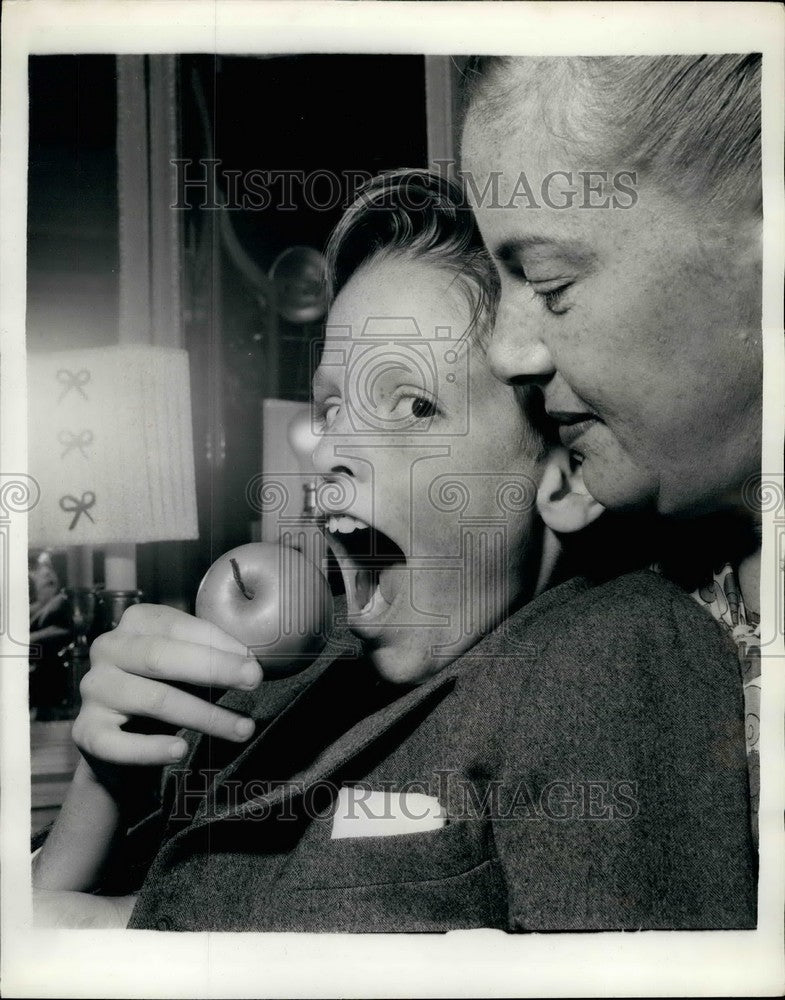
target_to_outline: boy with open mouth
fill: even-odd
[[[466,218],[444,229],[460,211],[442,195],[442,209],[411,210],[423,196],[413,178],[403,177],[372,188],[338,226],[327,252],[333,297],[320,364],[313,378],[314,428],[320,439],[313,456],[315,468],[332,487],[319,492],[330,501],[325,512],[325,535],[341,569],[348,603],[348,622],[380,676],[397,683],[420,683],[464,652],[517,606],[529,600],[553,568],[551,556],[543,563],[544,527],[534,503],[546,451],[541,434],[532,425],[515,391],[497,381],[488,369],[482,345],[492,311],[494,276]],[[602,509],[585,494],[574,527],[597,515]],[[384,206],[397,185],[398,209]],[[569,473],[568,456],[561,454],[562,467]]]
[[[649,571],[633,572],[596,587],[580,577],[556,585],[560,534],[581,530],[602,512],[581,486],[580,467],[563,449],[551,449],[529,414],[529,398],[492,378],[482,349],[495,313],[496,279],[471,217],[448,182],[420,171],[379,178],[342,220],[327,252],[333,299],[320,366],[314,376],[315,464],[326,484],[320,492],[325,534],[340,567],[346,593],[346,622],[358,645],[343,633],[300,675],[264,683],[244,677],[248,650],[180,611],[144,607],[99,644],[76,738],[86,758],[102,765],[77,772],[84,790],[111,798],[119,833],[105,850],[89,850],[90,835],[73,802],[35,862],[38,888],[116,894],[86,897],[98,924],[177,930],[440,931],[485,926],[511,931],[750,927],[755,925],[755,886],[737,658],[718,628],[686,594]],[[132,829],[122,801],[133,782],[102,784],[109,764],[121,774],[128,763],[166,765],[160,807]],[[142,715],[189,727],[187,755],[171,765],[172,738],[119,732],[126,720]],[[187,661],[192,683],[220,683],[230,689],[217,707],[169,685]]]

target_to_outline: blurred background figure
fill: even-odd
[[[31,716],[40,720],[50,720],[66,717],[69,691],[67,668],[62,653],[72,639],[72,618],[67,596],[61,588],[59,576],[48,554],[43,553],[29,562],[30,640],[31,647],[38,647],[37,652],[31,648],[30,667],[30,700]]]

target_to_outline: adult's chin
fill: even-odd
[[[596,449],[587,449],[583,455],[582,469],[584,486],[591,496],[606,508],[612,510],[632,512],[659,509],[660,477],[652,470],[640,467],[620,448],[605,447]]]

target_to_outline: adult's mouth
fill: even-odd
[[[350,514],[331,514],[325,518],[324,529],[327,540],[334,553],[341,571],[347,596],[350,628],[355,631],[364,630],[381,623],[403,588],[406,555],[392,538],[366,522]]]
[[[600,422],[596,414],[586,411],[577,412],[571,411],[546,410],[549,417],[559,425],[559,437],[563,446],[567,448],[576,448],[579,440],[592,426]]]

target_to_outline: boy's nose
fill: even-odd
[[[329,480],[333,478],[349,477],[353,479],[363,479],[364,471],[369,462],[354,454],[346,454],[349,449],[347,438],[342,436],[323,434],[320,439],[313,453],[312,460],[314,468],[324,479]]]
[[[367,490],[373,484],[373,469],[370,461],[364,460],[355,454],[344,454],[348,449],[345,439],[327,437],[322,438],[314,453],[313,464],[323,483],[317,490],[317,505],[325,514],[341,512],[351,508],[357,503],[360,489]]]
[[[336,454],[336,445],[338,440],[335,436],[322,433],[312,455],[312,463],[317,472],[324,476],[339,472],[349,472],[339,464]]]

